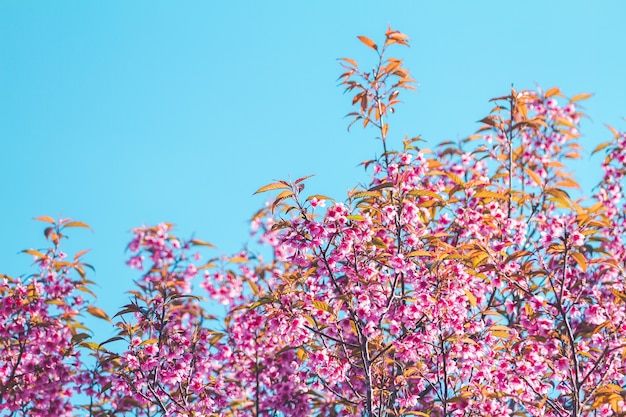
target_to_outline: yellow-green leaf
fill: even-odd
[[[383,241],[379,238],[374,237],[373,239],[372,237],[372,244],[377,247],[380,248],[385,248],[387,247]]]
[[[331,314],[334,314],[334,312],[330,306],[325,302],[317,300],[313,300],[312,302],[313,306],[319,310],[325,311]]]
[[[91,337],[89,334],[85,333],[78,333],[72,336],[72,343],[78,343],[90,338]]]
[[[364,217],[360,215],[350,215],[345,217],[349,220],[356,221],[365,221],[365,217]]]
[[[95,342],[82,342],[81,341],[80,346],[85,347],[93,351],[97,351],[104,350],[104,348],[99,344]]]

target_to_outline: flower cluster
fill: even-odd
[[[89,291],[80,252],[69,262],[58,246],[66,227],[87,227],[85,223],[39,218],[53,225],[44,232],[53,245],[48,251],[31,250],[40,271],[27,279],[3,277],[0,287],[0,411],[17,416],[72,415],[72,396],[79,391],[91,400],[80,409],[90,416],[313,416],[372,417],[395,416],[578,417],[625,416],[626,353],[626,203],[622,192],[626,163],[626,134],[614,130],[614,139],[595,148],[606,151],[601,182],[589,200],[573,200],[567,190],[578,186],[563,162],[578,156],[581,94],[568,99],[557,89],[517,92],[493,100],[498,103],[475,134],[456,143],[444,142],[434,150],[418,148],[420,138],[406,139],[402,151],[388,151],[388,117],[397,103],[398,89],[408,89],[412,81],[399,59],[382,57],[391,44],[408,45],[407,36],[389,29],[382,47],[365,37],[359,39],[379,55],[374,72],[362,72],[355,61],[344,57],[342,83],[355,94],[353,118],[377,129],[384,148],[381,157],[364,163],[371,174],[369,185],[351,190],[343,202],[321,195],[304,196],[305,180],[279,181],[260,188],[257,192],[278,191],[276,198],[253,217],[252,230],[258,246],[202,263],[198,248],[212,245],[198,239],[182,240],[173,235],[170,223],[135,229],[127,265],[140,273],[130,300],[113,318],[118,334],[102,343],[91,342],[78,318],[83,311],[110,321],[106,313],[88,304],[76,291]],[[80,350],[89,351],[96,365],[86,368]],[[207,299],[223,310],[218,316],[207,313]]]
[[[60,240],[66,227],[87,227],[83,223],[62,219],[58,223],[48,217],[40,217],[39,220],[52,224],[46,231],[46,236],[53,244],[51,248],[42,251],[31,249],[24,251],[33,257],[39,271],[26,278],[12,278],[4,274],[0,280],[0,411],[16,416],[70,416],[73,412],[72,397],[89,383],[83,366],[79,343],[89,336],[81,330],[85,328],[78,320],[79,314],[88,308],[81,293],[89,292],[85,275],[85,264],[79,260],[84,252],[76,255],[73,260],[68,260],[66,255],[60,248]]]

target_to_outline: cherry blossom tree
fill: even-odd
[[[129,302],[111,318],[76,294],[89,291],[81,251],[69,262],[58,245],[68,227],[89,227],[83,223],[42,217],[52,247],[46,251],[29,250],[41,272],[25,279],[4,277],[1,287],[0,412],[14,416],[72,415],[185,416],[523,416],[626,416],[626,291],[624,287],[626,207],[622,189],[626,163],[626,134],[611,128],[613,137],[593,150],[605,153],[600,183],[587,198],[573,199],[570,192],[580,188],[565,163],[581,156],[579,125],[585,93],[568,98],[557,88],[517,91],[492,99],[494,107],[475,133],[457,142],[443,142],[431,149],[422,138],[404,138],[402,150],[389,149],[390,120],[403,90],[413,89],[413,80],[401,59],[387,56],[390,48],[410,45],[407,36],[389,28],[381,45],[362,35],[358,39],[376,55],[374,65],[366,70],[351,58],[342,58],[341,83],[352,96],[351,122],[373,130],[382,144],[381,156],[362,164],[371,176],[367,186],[356,186],[341,202],[320,194],[304,194],[307,177],[268,184],[256,192],[276,194],[252,219],[255,244],[235,255],[204,260],[199,250],[212,245],[197,239],[183,240],[173,235],[171,223],[135,229],[126,264],[140,272]],[[91,340],[79,318],[84,312],[114,323],[119,334],[108,340]],[[209,315],[207,301],[225,307],[225,315]],[[76,392],[89,399],[77,406]]]

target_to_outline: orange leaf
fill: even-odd
[[[358,65],[356,61],[350,58],[340,58],[341,61],[344,61],[351,65],[355,67],[358,67]]]
[[[383,138],[385,138],[387,136],[388,128],[388,124],[383,124],[382,129],[381,128]]]
[[[91,250],[89,249],[84,249],[86,250],[82,250],[75,254],[74,259],[74,260],[78,260],[79,258]]]
[[[208,242],[198,239],[192,239],[191,242],[193,245],[200,246],[205,246],[210,248],[214,248],[215,246],[212,244]]]
[[[87,311],[92,315],[98,318],[105,319],[103,320],[111,321],[111,320],[108,316],[105,311],[97,307],[92,306],[88,306],[90,307],[87,307]]]
[[[446,201],[439,195],[433,191],[429,190],[419,189],[417,190],[413,190],[409,191],[409,195],[421,197],[427,197],[434,198],[442,202]]]
[[[605,125],[615,136],[619,136],[619,132],[616,129],[609,125]]]
[[[244,257],[240,256],[235,256],[227,260],[232,263],[243,263],[248,261],[248,259]]]
[[[593,94],[587,93],[581,93],[583,94],[578,94],[574,96],[570,99],[570,102],[574,102],[587,99],[593,96]]]
[[[77,221],[72,221],[67,223],[62,227],[80,227],[87,228],[91,230],[91,227],[87,224],[83,222]]]
[[[592,155],[604,149],[612,144],[612,142],[608,141],[610,142],[605,142],[600,144],[592,151]]]
[[[475,198],[485,198],[496,199],[505,200],[508,198],[507,197],[501,194],[488,190],[484,190],[484,189],[476,192],[474,195]]]
[[[288,189],[289,187],[285,184],[281,182],[277,182],[275,183],[269,184],[258,189],[254,194],[257,194],[272,190],[283,189]]]
[[[552,87],[545,92],[544,96],[547,98],[548,98],[552,96],[559,96],[561,95],[560,90],[558,87]]]
[[[476,307],[477,303],[476,297],[468,290],[464,288],[464,292],[466,296],[472,307]]]
[[[392,73],[398,69],[402,63],[402,61],[400,60],[393,60],[383,69],[384,73]]]
[[[386,43],[387,44],[397,43],[402,45],[409,46],[408,41],[408,36],[400,32],[396,31],[388,31],[386,34],[387,38]]]
[[[532,170],[528,168],[524,167],[524,170],[538,186],[542,186],[543,182],[540,176]]]
[[[42,253],[36,250],[32,249],[25,249],[27,250],[23,250],[22,253],[26,253],[33,256],[41,259],[45,258],[45,255]]]
[[[293,196],[293,192],[290,190],[286,190],[284,191],[283,191],[276,196],[276,200],[278,200],[288,198]]]
[[[33,219],[36,220],[46,222],[53,224],[55,224],[55,220],[52,218],[48,216],[40,216]]]
[[[576,263],[580,266],[584,273],[587,269],[587,262],[583,254],[578,252],[574,252],[570,255],[575,259]]]
[[[497,127],[498,125],[498,124],[495,117],[493,116],[488,116],[484,118],[478,121],[480,122],[493,127]]]
[[[329,200],[334,201],[334,199],[330,197],[322,195],[316,194],[317,195],[312,195],[307,198],[306,201],[309,201],[315,198],[319,200]]]
[[[580,185],[574,180],[569,178],[567,178],[555,184],[555,187],[574,188],[581,189]]]
[[[416,250],[407,254],[406,257],[414,257],[421,256],[430,257],[434,257],[434,255],[424,250]]]
[[[358,39],[367,46],[377,51],[377,46],[370,38],[363,36],[357,36]]]
[[[576,127],[577,126],[568,119],[560,117],[557,117],[556,119],[556,123],[559,125],[565,126],[570,128],[575,129]]]
[[[278,194],[275,199],[271,206],[271,210],[273,214],[276,207],[285,199],[293,197],[294,193],[290,190],[285,190]]]

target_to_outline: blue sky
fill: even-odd
[[[17,254],[21,249],[44,246],[43,224],[31,220],[40,215],[71,217],[91,224],[95,233],[76,229],[65,247],[69,249],[92,248],[86,260],[94,265],[100,306],[112,314],[125,302],[136,274],[124,266],[130,228],[164,221],[175,222],[179,235],[208,239],[224,254],[239,250],[248,240],[248,220],[268,196],[252,196],[255,190],[271,181],[315,174],[307,183],[307,191],[343,199],[347,190],[367,179],[359,163],[381,153],[373,131],[346,131],[350,100],[336,84],[340,69],[336,58],[350,56],[365,64],[374,57],[355,39],[358,34],[380,40],[388,25],[409,35],[413,47],[395,49],[419,83],[419,93],[400,94],[404,102],[390,123],[391,145],[398,147],[404,135],[420,135],[433,143],[471,135],[490,108],[489,98],[507,93],[512,82],[517,89],[558,86],[567,94],[595,93],[584,105],[591,118],[583,123],[583,142],[588,150],[610,137],[605,122],[623,130],[626,111],[626,58],[624,54],[626,3],[619,1],[472,1],[316,2],[118,1],[0,1],[0,214],[0,271],[15,276],[32,272],[30,257]],[[577,177],[589,191],[597,177],[600,157],[589,159],[589,151],[575,168]]]

